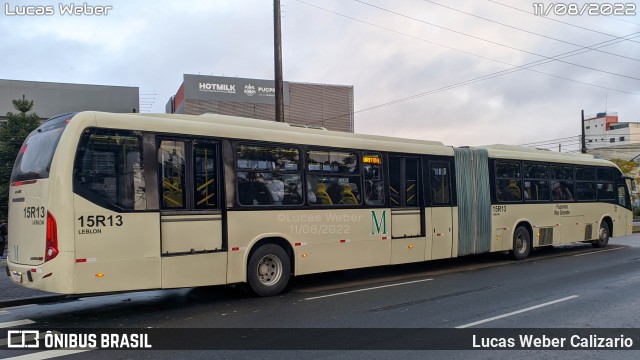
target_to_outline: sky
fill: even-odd
[[[621,121],[640,122],[640,15],[607,16],[608,9],[596,2],[538,2],[522,0],[401,0],[281,0],[284,81],[349,85],[354,86],[355,132],[439,141],[454,146],[496,144],[536,144],[554,149],[563,141],[563,150],[577,149],[581,113],[617,112]],[[167,101],[177,90],[184,74],[195,74],[265,79],[273,79],[273,2],[268,0],[243,0],[139,1],[109,0],[85,1],[91,6],[110,6],[107,16],[60,15],[60,4],[69,6],[73,1],[0,0],[0,79],[134,86],[140,88],[142,111],[164,113]],[[54,14],[47,16],[18,15],[25,6],[51,6]],[[568,3],[575,3],[582,15],[563,14]],[[619,3],[619,11],[640,13],[629,4]],[[549,16],[534,16],[534,7],[548,12]],[[559,142],[545,141],[573,137]]]

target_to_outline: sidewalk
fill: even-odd
[[[26,288],[13,283],[10,277],[6,275],[6,258],[3,257],[0,261],[0,308],[30,304],[51,302],[58,301],[64,298],[66,296]]]

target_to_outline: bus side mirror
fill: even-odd
[[[637,189],[636,188],[636,183],[635,179],[632,179],[631,182],[631,189],[633,193],[636,193]]]

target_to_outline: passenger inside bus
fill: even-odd
[[[554,201],[569,201],[573,200],[573,197],[570,191],[564,186],[559,182],[557,182],[553,185],[552,192],[552,196]]]

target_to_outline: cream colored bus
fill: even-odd
[[[292,276],[364,267],[417,262],[489,252],[511,252],[516,259],[525,259],[532,248],[587,240],[595,246],[606,246],[610,236],[622,236],[631,233],[631,216],[628,186],[615,164],[583,155],[568,155],[516,147],[454,148],[435,142],[333,132],[265,121],[222,116],[153,115],[86,112],[59,116],[46,122],[26,139],[14,166],[10,188],[8,276],[22,286],[58,293],[79,294],[245,283],[256,295],[267,296],[282,292]]]

